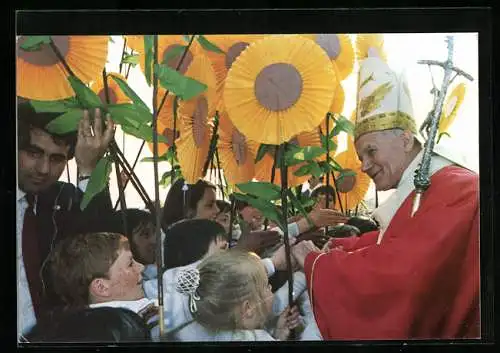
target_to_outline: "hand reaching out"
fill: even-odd
[[[336,225],[340,223],[345,223],[349,218],[341,213],[341,212],[330,209],[314,209],[309,213],[309,217],[316,227],[332,226]]]
[[[81,175],[90,175],[94,169],[98,162],[105,152],[114,135],[115,126],[108,113],[106,117],[106,127],[103,132],[101,113],[100,109],[96,109],[94,119],[93,126],[91,127],[88,109],[83,111],[83,118],[79,121],[77,143],[75,149],[75,159]]]
[[[316,247],[312,241],[308,240],[307,241],[303,241],[293,246],[291,250],[293,256],[301,267],[303,270],[306,256],[311,252],[321,252],[321,250]]]

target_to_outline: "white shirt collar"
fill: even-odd
[[[19,185],[17,188],[17,201],[21,201],[25,196],[27,194],[19,188]]]

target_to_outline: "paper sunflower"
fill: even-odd
[[[163,151],[166,152],[168,148],[171,144],[173,140],[174,132],[174,113],[173,109],[175,96],[169,93],[162,108],[159,112],[157,123],[157,132],[167,138],[168,143],[159,143],[159,151]],[[176,142],[179,138],[180,134],[180,119],[178,115],[176,126]],[[158,91],[158,105],[160,104],[163,98],[165,91],[164,89]],[[153,151],[153,144],[148,142],[148,146],[151,152]],[[159,153],[160,156],[163,153]]]
[[[442,133],[447,131],[454,121],[457,115],[458,110],[463,102],[466,91],[466,85],[463,83],[461,83],[456,86],[451,93],[447,98],[440,120],[439,124],[438,135]]]
[[[348,34],[311,34],[309,35],[303,35],[303,36],[311,39],[317,43],[327,54],[330,59],[335,65],[338,80],[341,81],[348,77],[352,72],[354,64],[354,52],[352,43]]]
[[[123,92],[116,82],[111,76],[117,77],[125,81],[127,81],[125,77],[117,73],[108,73],[108,77],[107,82],[109,99],[111,104],[131,103],[131,101]],[[91,84],[91,88],[100,98],[103,103],[106,104],[106,97],[104,87],[104,83],[101,75],[99,79],[95,81]]]
[[[346,176],[341,180],[339,180],[340,173],[335,171],[334,175],[337,180],[337,187],[342,205],[344,211],[354,209],[364,198],[368,190],[371,180],[369,176],[361,171],[362,165],[357,156],[352,137],[348,136],[347,139],[347,149],[335,157],[335,160],[344,170],[353,171],[357,174],[354,176]],[[332,177],[330,174],[330,185],[335,186],[334,182]],[[336,209],[340,209],[338,201],[336,204]]]
[[[278,145],[305,131],[310,131],[319,125],[331,106],[335,87],[338,83],[335,75],[334,68],[324,50],[312,41],[301,36],[270,36],[254,43],[241,53],[232,66],[227,75],[223,96],[225,107],[234,125],[248,138],[257,142]]]
[[[255,178],[260,181],[264,181],[271,182],[272,170],[274,159],[274,152],[267,152],[261,160],[256,163],[255,170]],[[321,146],[321,141],[319,132],[319,128],[315,128],[313,131],[302,133],[290,140],[289,143],[300,147],[311,146]],[[292,187],[303,184],[305,182],[310,178],[310,175],[300,176],[295,176],[294,173],[306,163],[300,163],[300,164],[288,167],[288,175],[287,179],[288,183],[288,187]],[[275,169],[275,173],[274,184],[281,186],[281,178],[280,167],[278,164]]]
[[[219,153],[220,163],[229,184],[234,186],[236,184],[251,181],[255,173],[255,159],[259,144],[249,140],[234,127],[226,112],[221,112],[219,115],[219,138],[217,146]]]
[[[224,87],[224,83],[229,69],[231,68],[232,64],[241,53],[252,43],[265,37],[262,35],[207,35],[206,38],[222,50],[224,54],[208,51],[204,51],[211,61],[217,78],[217,96],[218,101],[217,109],[222,112],[224,109],[222,97]]]
[[[358,61],[371,57],[375,56],[380,58],[384,61],[387,62],[386,54],[384,48],[384,39],[382,34],[358,34],[356,37],[356,56]]]
[[[158,62],[162,63],[165,57],[169,55],[172,51],[181,46],[187,46],[188,43],[184,40],[182,35],[160,35],[158,38]],[[140,67],[144,74],[145,70],[144,36],[126,36],[128,47],[138,52],[140,56]],[[201,53],[203,54],[202,49],[197,41],[194,39],[179,69],[180,73],[185,74],[192,61],[195,56]],[[171,56],[167,61],[167,65],[171,68],[175,70],[182,56],[183,52],[181,51],[179,55]]]
[[[203,177],[202,173],[204,164],[208,154],[212,130],[211,121],[215,112],[216,94],[216,80],[214,71],[207,56],[201,54],[194,57],[185,75],[204,83],[208,88],[201,94],[189,100],[185,101],[179,100],[180,136],[177,145],[177,154],[182,173],[188,183],[195,183],[198,179]]]
[[[26,41],[26,36],[20,36],[16,44],[17,53],[16,62],[16,89],[17,95],[28,99],[39,100],[61,100],[75,95],[75,94],[67,78],[69,75],[61,62],[54,53],[50,46],[43,44],[39,51],[25,51],[19,47]],[[108,36],[52,36],[52,40],[59,50],[68,65],[77,77],[86,84],[97,79],[101,76],[106,62],[108,51]]]

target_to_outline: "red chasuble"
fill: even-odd
[[[470,338],[480,338],[479,203],[479,176],[473,172],[454,166],[448,166],[435,173],[431,179],[431,186],[423,196],[420,208],[412,219],[410,215],[414,191],[403,203],[394,216],[380,244],[376,245],[378,232],[370,232],[356,239],[344,239],[335,243],[336,248],[327,253],[309,253],[305,260],[305,271],[314,313],[319,328],[325,340],[387,339]]]

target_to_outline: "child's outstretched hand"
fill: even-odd
[[[283,341],[287,340],[290,334],[291,330],[299,326],[301,322],[300,318],[300,314],[297,306],[293,306],[291,310],[288,305],[279,317],[276,326],[275,335],[275,339]]]

